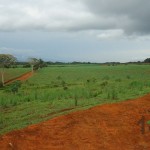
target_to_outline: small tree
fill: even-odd
[[[144,60],[144,63],[150,63],[150,58],[148,58]]]
[[[47,64],[41,59],[39,59],[38,66],[39,64],[39,68],[47,67]]]
[[[35,70],[39,70],[37,69],[45,67],[48,65],[41,59],[33,58],[29,58],[29,65],[30,63],[32,70],[32,74],[34,71]]]
[[[31,66],[32,74],[34,71],[34,66],[36,66],[39,62],[40,61],[36,58],[29,58],[29,63]]]
[[[13,55],[7,54],[0,54],[0,61],[1,75],[1,79],[3,87],[4,85],[4,76],[5,68],[6,66],[10,66],[16,62],[17,60]]]
[[[10,91],[14,94],[18,93],[18,91],[21,86],[21,81],[17,80],[18,81],[13,82],[10,87]]]

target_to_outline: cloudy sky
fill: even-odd
[[[10,53],[16,56],[19,60],[24,60],[29,57],[37,57],[45,60],[58,61],[88,61],[95,62],[118,61],[122,62],[142,60],[146,58],[150,57],[150,10],[149,12],[150,5],[150,1],[146,0],[122,0],[124,1],[116,0],[0,0],[0,53]]]

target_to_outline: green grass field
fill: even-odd
[[[7,90],[10,87],[6,87],[0,90],[0,135],[15,129],[19,129],[31,124],[46,120],[58,115],[82,109],[86,109],[92,107],[96,105],[107,103],[113,103],[125,100],[136,98],[150,92],[150,65],[125,65],[111,66],[89,65],[67,65],[63,66],[53,66],[41,69],[35,73],[35,75],[25,82],[22,85],[18,93],[14,94]]]

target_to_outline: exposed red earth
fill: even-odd
[[[150,125],[148,125],[146,121],[150,120],[150,94],[143,97],[136,99],[114,104],[106,104],[101,106],[97,106],[89,109],[75,112],[62,116],[57,117],[47,121],[34,125],[25,128],[20,130],[14,131],[0,137],[0,150],[150,150],[150,131],[149,129]],[[139,122],[142,117],[146,120]],[[145,127],[141,128],[142,123]]]
[[[9,84],[17,80],[22,81],[24,81],[31,77],[33,74],[32,72],[28,72],[24,74],[23,74],[20,76],[9,80],[5,82],[5,85]]]

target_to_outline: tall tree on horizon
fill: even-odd
[[[29,63],[31,66],[32,74],[34,71],[34,66],[38,64],[39,62],[40,61],[36,58],[29,58]]]
[[[5,66],[10,66],[16,62],[17,61],[16,57],[12,56],[14,55],[8,54],[0,54],[0,61],[1,75],[1,80],[3,87],[5,83],[4,75],[5,71]]]

